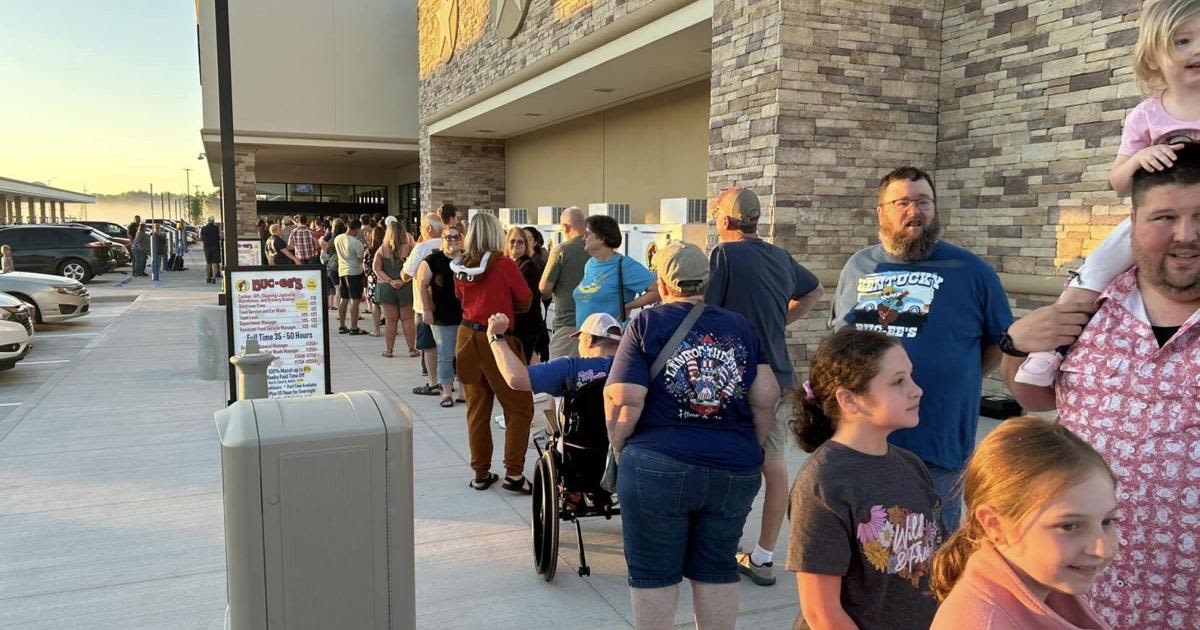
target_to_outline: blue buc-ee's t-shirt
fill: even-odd
[[[656,358],[692,307],[691,303],[670,303],[643,310],[631,321],[622,339],[607,382],[637,384],[648,388],[642,413],[627,443],[651,449],[685,463],[719,469],[740,471],[760,466],[763,460],[763,452],[756,435],[748,395],[759,365],[768,361],[752,324],[744,317],[723,308],[708,306],[658,376],[651,381],[649,371]]]
[[[615,254],[605,261],[589,258],[585,265],[583,279],[573,293],[575,304],[576,328],[581,327],[586,318],[595,312],[606,312],[621,321],[621,305],[630,302],[639,294],[645,291],[655,279],[655,275],[639,262],[621,254]],[[618,280],[624,284],[624,296],[618,297]],[[618,277],[618,260],[621,265],[621,277]]]
[[[1011,309],[996,272],[986,263],[968,250],[940,241],[927,259],[911,264],[891,256],[878,244],[859,251],[846,264],[841,273],[831,319],[833,327],[852,325],[858,328],[883,332],[900,340],[914,366],[913,380],[923,389],[918,427],[893,432],[889,441],[916,454],[926,462],[950,470],[962,469],[974,446],[979,414],[982,380],[982,349],[995,345],[1012,322]]]
[[[573,389],[577,389],[594,380],[606,377],[611,369],[614,357],[559,357],[548,362],[529,366],[528,371],[532,393],[546,393],[553,396],[563,396]]]

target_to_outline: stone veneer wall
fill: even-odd
[[[418,0],[418,15],[420,96],[419,113],[424,117],[490,86],[517,71],[544,58],[648,5],[685,4],[671,0],[531,0],[521,31],[511,40],[498,36],[493,25],[489,0]],[[453,56],[448,62],[441,60],[439,54],[440,37],[437,10],[447,1],[457,1],[459,15],[458,42]]]
[[[257,238],[258,234],[257,228],[256,163],[256,154],[252,151],[237,150],[235,154],[235,188],[237,211],[237,238]]]
[[[975,0],[947,0],[944,14],[937,173],[944,205],[951,208],[947,236],[977,253],[1003,273],[1057,276],[1064,265],[1076,266],[1084,253],[1091,250],[1128,212],[1128,206],[1111,191],[1107,173],[1116,155],[1125,114],[1143,98],[1134,83],[1130,64],[1141,0],[1019,1],[993,5]]]
[[[941,10],[921,1],[828,0],[817,3],[781,3],[775,0],[732,0],[714,4],[709,186],[710,196],[734,182],[755,189],[768,212],[759,232],[813,270],[837,270],[854,251],[877,240],[875,191],[880,175],[899,163],[932,164],[935,160],[941,36]],[[789,329],[788,339],[794,362],[806,365],[816,342],[827,333],[828,298],[803,321]]]
[[[505,205],[505,144],[503,140],[431,136],[422,130],[420,153],[421,183],[421,199],[424,212],[429,212],[444,203],[454,203],[460,210],[461,218],[465,219],[468,208],[498,208]]]
[[[1076,265],[1128,212],[1128,204],[1112,192],[1107,181],[1126,113],[1143,98],[1133,81],[1130,64],[1140,0],[1012,1],[994,4],[973,0],[946,0],[941,7],[895,1],[876,4],[820,3],[821,16],[794,8],[782,17],[782,28],[761,29],[762,37],[753,36],[755,18],[773,24],[769,5],[755,13],[754,3],[718,2],[714,17],[713,131],[710,193],[727,184],[731,176],[746,175],[745,183],[775,198],[774,225],[763,231],[812,269],[839,269],[851,252],[875,241],[874,186],[890,167],[910,162],[933,170],[947,239],[969,248],[1004,273],[1055,276]],[[778,64],[804,74],[813,72],[809,54],[819,57],[815,71],[826,83],[803,92],[800,116],[785,115],[794,106],[781,72],[778,117],[762,95],[775,84],[774,68],[761,52],[779,43],[784,53]],[[793,361],[803,370],[817,341],[827,333],[828,297],[803,321],[788,329]],[[897,89],[892,76],[898,72],[911,91],[891,112],[891,124],[864,127],[855,116],[886,116],[870,110],[873,89]],[[1052,301],[1053,297],[1012,293],[1009,298],[1016,317]],[[812,123],[804,115],[825,105],[838,84],[852,81],[845,100]],[[865,146],[871,134],[856,134],[855,129],[871,129],[884,150],[874,153],[855,150],[855,138]],[[788,147],[820,149],[796,172]],[[725,129],[738,118],[752,126],[748,138],[740,143]],[[933,20],[938,32],[923,38],[902,31]],[[755,97],[765,115],[735,106],[731,117],[720,102],[751,103]],[[899,59],[885,59],[889,45],[914,47]],[[922,134],[926,120],[936,136],[936,146],[929,151]],[[936,103],[923,98],[927,88],[931,60]],[[986,392],[1004,392],[1003,384],[992,377],[985,382]],[[837,15],[853,16],[851,25],[837,23]],[[822,139],[823,125],[839,130]],[[926,57],[925,42],[933,43],[932,57]],[[897,124],[906,113],[910,124]]]

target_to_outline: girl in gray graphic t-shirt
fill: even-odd
[[[912,379],[912,365],[898,341],[880,333],[846,328],[823,340],[811,365],[811,378],[796,390],[794,430],[799,445],[810,454],[791,488],[789,545],[786,569],[796,572],[802,612],[794,627],[847,627],[927,630],[938,606],[929,586],[930,561],[942,538],[940,501],[924,464],[913,453],[888,444],[887,437],[895,430],[917,426],[921,390]]]

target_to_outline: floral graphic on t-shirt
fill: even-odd
[[[920,588],[920,579],[927,574],[930,560],[938,545],[938,531],[935,520],[925,514],[911,511],[901,506],[894,506],[886,509],[881,505],[873,505],[857,527],[857,537],[862,547],[863,556],[868,564],[880,572],[894,574],[911,582],[915,588]]]

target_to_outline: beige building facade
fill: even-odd
[[[239,227],[239,235],[250,236],[258,216],[289,214],[327,215],[373,213],[414,216],[418,213],[417,43],[415,1],[375,0],[296,0],[288,2],[229,2],[230,41]],[[214,0],[198,0],[196,6],[204,123],[201,133],[213,184],[220,185],[221,161]]]
[[[802,3],[759,0],[419,0],[421,199],[426,208],[443,202],[485,208],[629,202],[633,222],[654,222],[661,197],[708,197],[734,182],[755,189],[767,209],[761,232],[831,284],[851,253],[876,241],[875,188],[880,177],[895,166],[918,165],[934,175],[946,239],[975,251],[997,269],[1018,310],[1044,303],[1056,295],[1065,275],[1129,210],[1106,184],[1125,113],[1141,99],[1129,67],[1140,3],[1136,0],[938,0],[826,0]],[[825,333],[824,307],[791,330],[794,360],[804,363],[813,342]]]

